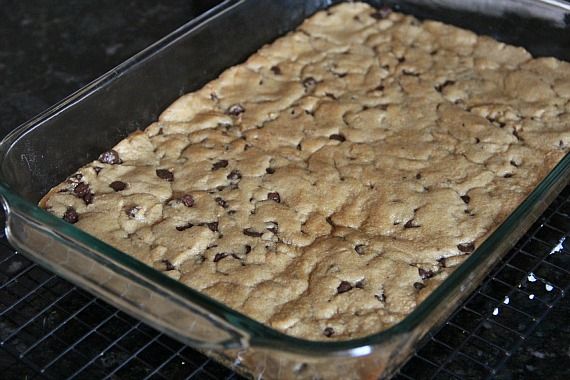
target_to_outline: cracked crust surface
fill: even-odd
[[[201,89],[177,99],[148,129],[133,134],[53,189],[40,204],[49,211],[153,267],[259,321],[291,335],[318,340],[352,338],[378,332],[400,321],[488,236],[570,149],[570,64],[551,58],[533,59],[527,51],[452,26],[394,13],[381,12],[361,3],[346,3],[315,14],[296,30],[266,46],[242,64],[231,68]]]

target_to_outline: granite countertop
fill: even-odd
[[[80,88],[105,72],[218,2],[214,0],[191,1],[179,0],[153,1],[149,0],[129,1],[106,0],[69,2],[30,0],[24,2],[10,1],[0,9],[0,113],[0,135],[4,135],[12,129]],[[505,379],[538,378],[570,378],[570,301],[566,296],[548,315],[531,336],[508,362],[498,377]]]

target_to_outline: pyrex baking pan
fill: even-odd
[[[244,373],[267,378],[372,378],[386,376],[405,360],[418,340],[453,310],[461,299],[471,291],[506,250],[514,243],[568,182],[570,171],[570,155],[566,156],[505,222],[410,315],[388,330],[362,338],[340,342],[313,342],[287,336],[258,323],[177,282],[34,206],[41,196],[75,170],[136,129],[142,129],[155,120],[160,112],[182,94],[197,89],[228,67],[240,62],[264,44],[292,29],[314,12],[330,5],[331,1],[282,1],[228,0],[199,17],[11,133],[0,145],[0,191],[7,214],[6,234],[14,246],[46,267],[98,295],[111,303],[180,340],[200,349]],[[569,6],[555,0],[467,1],[448,0],[430,1],[408,0],[403,1],[372,2],[374,6],[389,5],[422,18],[431,18],[461,26],[503,41],[523,46],[536,55],[570,60]]]

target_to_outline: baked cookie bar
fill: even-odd
[[[570,64],[551,58],[533,59],[527,51],[439,22],[427,21],[359,3],[345,3],[313,15],[292,32],[261,49],[242,64],[229,69],[201,89],[177,99],[148,129],[134,133],[47,193],[40,205],[46,210],[174,278],[267,325],[291,335],[316,340],[349,339],[381,331],[403,319],[503,221],[570,149]]]

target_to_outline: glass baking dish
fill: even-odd
[[[299,25],[304,18],[336,2],[320,0],[271,1],[227,0],[180,28],[63,101],[16,129],[0,143],[0,193],[7,216],[6,233],[11,243],[20,251],[54,272],[97,295],[121,309],[249,376],[271,379],[304,378],[376,378],[389,376],[412,352],[417,341],[446,317],[477,285],[490,269],[527,229],[568,182],[570,177],[570,158],[568,154],[496,231],[424,301],[402,321],[385,331],[349,341],[317,342],[290,337],[263,325],[231,309],[143,264],[40,209],[35,204],[49,189],[62,181],[77,168],[94,159],[103,151],[137,129],[142,129],[155,120],[161,111],[182,94],[199,88],[227,68],[241,62],[260,47]],[[528,0],[476,1],[442,0],[436,1],[405,0],[401,1],[371,1],[376,6],[386,5],[421,18],[430,18],[464,27],[512,44],[523,46],[537,56],[551,56],[570,61],[570,5],[556,0]]]

